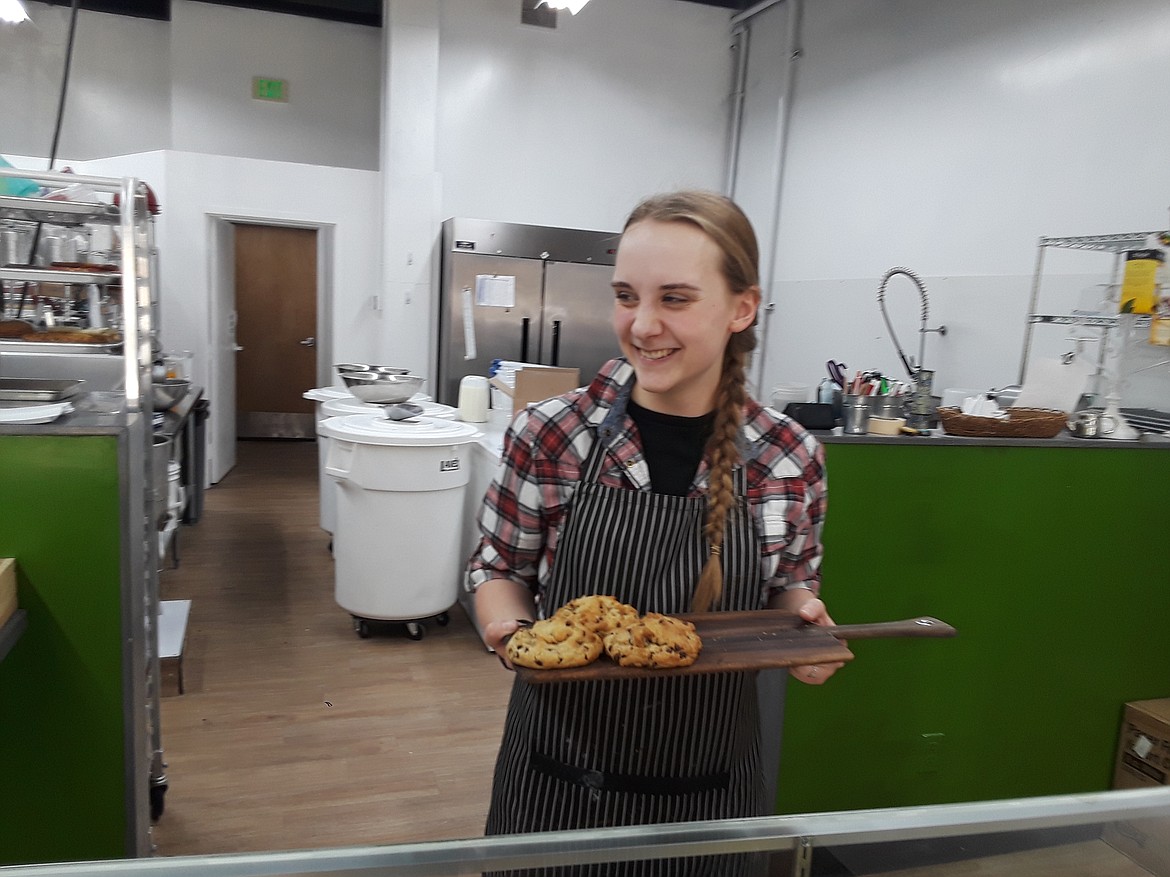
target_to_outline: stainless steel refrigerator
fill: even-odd
[[[431,386],[439,403],[457,405],[460,378],[470,374],[488,376],[493,358],[580,369],[581,383],[587,383],[605,361],[620,353],[611,325],[612,297],[612,269],[619,233],[453,218],[443,222],[441,240],[441,293],[439,297],[436,376]]]

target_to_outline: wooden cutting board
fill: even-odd
[[[591,664],[581,667],[542,670],[516,667],[519,677],[530,684],[607,679],[621,679],[760,670],[814,664],[850,661],[854,655],[839,637],[861,639],[895,637],[948,637],[956,635],[956,629],[937,619],[926,617],[902,621],[847,625],[828,628],[808,624],[792,613],[773,610],[684,614],[676,616],[694,623],[703,645],[699,658],[690,667],[661,669],[619,667],[604,654]]]
[[[589,680],[690,675],[777,668],[816,663],[848,661],[853,657],[852,652],[836,638],[804,624],[796,615],[777,611],[750,611],[685,614],[677,617],[693,622],[702,641],[702,650],[696,662],[688,667],[665,669],[632,668],[620,667],[604,654],[591,664],[582,667],[541,670],[517,667],[516,672],[526,681],[533,684]]]

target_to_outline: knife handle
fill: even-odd
[[[936,618],[924,616],[900,621],[849,624],[818,627],[817,630],[825,632],[835,637],[852,640],[857,639],[905,637],[952,637],[957,635],[956,628]]]

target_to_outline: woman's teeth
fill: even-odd
[[[641,350],[640,352],[641,356],[647,359],[656,360],[661,359],[671,354],[674,350],[668,349],[663,350],[656,350],[652,351],[648,350]]]

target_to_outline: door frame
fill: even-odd
[[[235,282],[233,225],[244,224],[309,229],[317,231],[316,321],[317,325],[315,371],[319,387],[327,382],[332,360],[332,341],[333,263],[335,223],[304,216],[218,211],[208,211],[207,217],[209,305],[208,314],[208,375],[211,389],[208,446],[208,471],[211,483],[220,481],[235,464],[236,421],[235,402],[236,384],[234,346]]]

